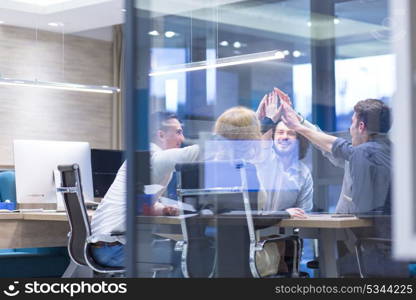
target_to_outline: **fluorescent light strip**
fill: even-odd
[[[23,80],[6,78],[0,78],[0,85],[20,86],[29,87],[42,88],[62,90],[73,91],[87,92],[98,93],[112,94],[113,93],[120,92],[120,89],[116,87],[102,86],[78,85],[79,84],[64,83],[48,82]]]
[[[18,2],[32,5],[45,6],[49,6],[59,4],[64,4],[62,3],[73,1],[71,0],[14,0],[14,2]]]
[[[285,55],[282,51],[269,51],[267,52],[257,53],[218,59],[213,63],[205,61],[176,66],[172,66],[172,68],[168,70],[156,70],[150,73],[149,72],[149,76],[158,76],[177,73],[209,69],[238,65],[266,61],[281,59],[284,59]]]

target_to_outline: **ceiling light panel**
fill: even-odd
[[[60,4],[67,2],[71,2],[73,0],[13,0],[14,2],[18,2],[32,5],[45,6],[55,5]]]

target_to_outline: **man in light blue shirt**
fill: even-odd
[[[281,112],[278,108],[278,104],[277,93],[273,92],[265,96],[259,106],[257,116],[262,121],[263,143],[262,156],[263,158],[257,166],[260,181],[263,187],[267,192],[267,200],[259,205],[263,210],[278,211],[286,210],[293,217],[306,218],[305,212],[311,211],[313,206],[313,182],[310,170],[301,160],[305,157],[309,143],[305,138],[286,126],[280,119]]]
[[[305,157],[309,143],[302,136],[298,136],[295,131],[288,128],[283,122],[279,122],[270,132],[264,135],[271,135],[271,147],[262,149],[266,158],[258,167],[259,176],[262,183],[268,194],[266,202],[263,207],[264,210],[279,211],[286,210],[292,215],[296,215],[302,217],[301,211],[306,212],[311,211],[313,206],[313,182],[310,170],[301,160]]]

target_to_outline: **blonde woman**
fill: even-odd
[[[244,107],[239,106],[228,109],[217,120],[214,128],[214,132],[222,141],[214,150],[215,154],[213,159],[226,160],[242,159],[256,166],[256,174],[259,182],[257,204],[259,210],[263,209],[266,203],[267,195],[258,172],[258,166],[262,165],[268,158],[266,157],[268,153],[263,150],[268,148],[265,144],[269,142],[262,140],[261,129],[259,119],[254,111]],[[283,241],[278,243],[270,243],[257,259],[259,271],[262,275],[273,274],[280,272],[287,272],[287,266],[283,259],[279,259],[285,254],[285,244]],[[261,230],[257,232],[257,239],[270,231],[261,232]],[[254,190],[248,182],[248,190]]]
[[[243,160],[256,166],[258,162],[263,160],[262,155],[260,124],[254,111],[245,107],[237,106],[229,109],[220,115],[215,124],[214,129],[214,133],[216,137],[215,141],[207,143],[205,149],[205,154],[206,160]],[[258,191],[258,207],[263,207],[266,199],[267,195],[260,181]],[[248,182],[249,191],[254,189],[249,185],[253,183]],[[259,179],[258,173],[257,178]]]

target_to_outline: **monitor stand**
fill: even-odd
[[[66,211],[64,201],[63,194],[60,192],[56,192],[56,200],[57,198],[56,206],[56,210],[57,212],[62,211]],[[55,169],[54,171],[54,175],[55,189],[56,189],[62,186],[62,182],[61,177],[59,170]]]

